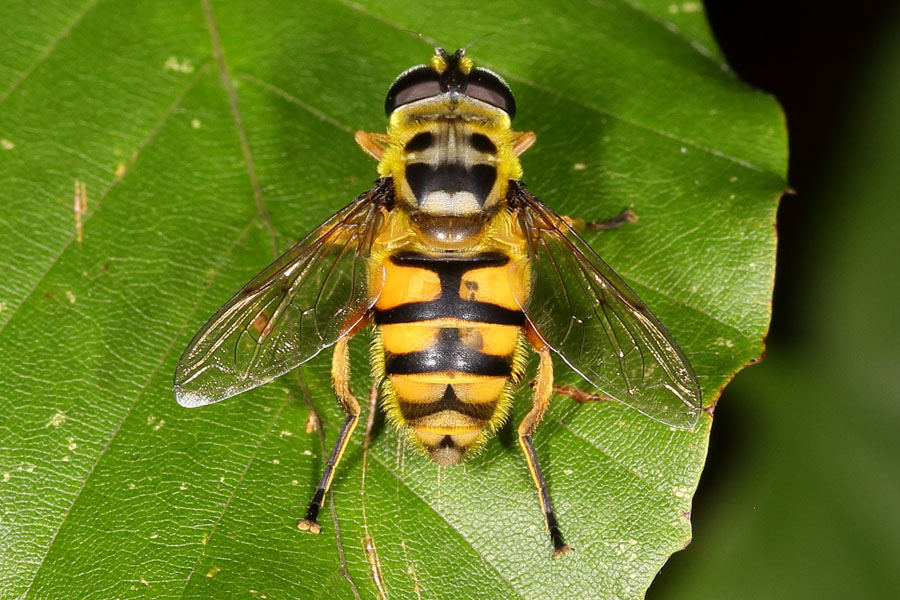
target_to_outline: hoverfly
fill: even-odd
[[[535,142],[535,135],[510,129],[517,105],[507,84],[494,71],[476,67],[461,48],[451,55],[438,47],[429,64],[408,68],[390,87],[384,107],[390,122],[387,134],[357,132],[355,141],[379,162],[377,184],[344,207],[260,273],[217,312],[192,339],[177,367],[174,388],[178,403],[188,408],[211,404],[266,383],[334,346],[331,372],[334,391],[347,416],[299,529],[318,533],[318,513],[361,411],[350,390],[348,342],[363,327],[374,326],[372,370],[387,416],[440,465],[455,465],[499,428],[510,412],[513,392],[523,378],[529,350],[539,355],[532,407],[518,427],[518,441],[535,484],[556,557],[569,552],[558,525],[532,439],[553,395],[553,353],[604,395],[675,428],[693,428],[701,408],[700,390],[690,363],[672,337],[637,296],[574,230],[570,219],[559,216],[524,188],[519,156]]]

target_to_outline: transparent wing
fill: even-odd
[[[529,242],[531,295],[520,302],[528,320],[545,343],[573,369],[604,394],[629,406],[658,421],[677,428],[690,429],[697,423],[701,408],[701,393],[691,365],[673,338],[639,298],[568,224],[520,185],[511,189],[512,206],[519,206],[519,221]],[[528,268],[522,263],[511,268]]]
[[[391,187],[382,182],[330,218],[260,273],[217,312],[194,337],[183,354],[176,370],[174,388],[177,401],[183,406],[194,407],[211,404],[266,383],[310,359],[331,345],[361,322],[380,294],[384,273],[369,273],[367,261],[372,243],[383,221],[383,209]]]

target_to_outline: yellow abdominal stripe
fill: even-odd
[[[434,346],[437,340],[440,330],[446,328],[455,328],[459,330],[460,342],[471,350],[494,356],[508,356],[515,351],[520,330],[517,326],[471,323],[454,319],[441,319],[416,323],[408,323],[380,326],[380,332],[384,349],[393,354],[403,354],[423,351]]]

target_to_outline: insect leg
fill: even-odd
[[[361,131],[357,131],[355,135],[355,140],[363,150],[377,160],[381,160],[386,149],[390,144],[390,137],[384,134]]]
[[[347,416],[344,421],[333,450],[326,464],[323,474],[316,491],[309,505],[305,519],[301,520],[297,525],[300,530],[320,533],[320,527],[317,521],[319,511],[324,501],[325,494],[330,487],[335,470],[342,457],[351,436],[358,422],[360,411],[359,404],[350,391],[349,382],[349,350],[348,343],[351,336],[347,335],[336,343],[333,355],[331,372],[333,388]]]
[[[625,208],[616,216],[605,221],[595,222],[586,222],[582,219],[565,216],[561,217],[568,225],[578,233],[597,231],[605,231],[615,229],[623,226],[629,223],[637,223],[638,217],[632,210]]]
[[[555,514],[532,440],[532,435],[548,407],[553,390],[553,369],[550,351],[547,345],[538,350],[540,360],[534,394],[533,407],[523,419],[518,428],[519,442],[526,459],[530,472],[539,493],[539,499],[554,548],[553,557],[557,558],[572,551],[571,547],[565,544],[557,522]]]
[[[588,402],[603,402],[614,401],[611,397],[594,392],[589,392],[575,387],[554,385],[552,390],[556,394],[563,395],[573,399],[582,404]]]
[[[534,144],[536,140],[536,134],[533,132],[513,132],[513,150],[516,156],[520,156]]]

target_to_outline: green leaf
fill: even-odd
[[[537,499],[511,424],[464,466],[440,470],[376,416],[368,450],[360,427],[340,467],[318,537],[296,531],[343,417],[330,389],[328,357],[320,356],[295,373],[230,401],[193,411],[175,405],[171,378],[180,353],[207,317],[274,256],[369,186],[375,166],[353,143],[352,131],[384,129],[383,96],[396,73],[429,57],[430,49],[405,29],[454,49],[486,34],[468,54],[507,78],[518,99],[517,129],[537,131],[539,143],[523,158],[529,189],[561,213],[592,220],[611,217],[628,205],[640,222],[589,240],[666,324],[694,364],[708,405],[741,366],[760,355],[769,316],[775,245],[773,222],[786,164],[784,125],[776,103],[740,83],[723,63],[694,3],[646,5],[620,0],[579,6],[528,1],[504,6],[350,2],[159,3],[90,0],[49,4],[7,3],[0,51],[0,173],[3,208],[0,224],[0,402],[0,598],[229,597],[278,598],[640,597],[667,557],[690,541],[690,502],[702,469],[711,419],[707,414],[694,432],[675,431],[617,404],[583,405],[558,397],[534,439],[565,536],[577,552],[553,562]],[[354,392],[365,399],[369,385],[366,344],[360,339],[353,346]],[[86,186],[87,206],[76,235],[75,182]],[[513,413],[517,421],[529,407],[525,388]],[[559,367],[558,381],[576,385],[575,376]],[[322,427],[307,434],[310,414],[318,414]]]
[[[793,600],[837,600],[845,598],[900,598],[900,514],[896,509],[900,480],[895,475],[900,454],[900,413],[897,409],[900,386],[895,365],[900,364],[900,313],[894,309],[900,286],[891,263],[900,253],[900,241],[894,229],[880,224],[900,222],[900,183],[895,166],[900,155],[900,19],[894,18],[872,37],[856,71],[860,77],[849,91],[834,134],[829,137],[816,181],[811,181],[794,202],[815,199],[815,207],[797,208],[803,216],[802,239],[791,240],[797,261],[783,279],[789,292],[781,309],[782,329],[777,344],[774,335],[765,364],[740,375],[728,391],[726,431],[729,437],[719,436],[729,452],[718,461],[719,478],[703,489],[703,515],[697,514],[695,545],[676,558],[650,590],[653,597],[663,599],[727,598],[731,600],[786,598]]]

